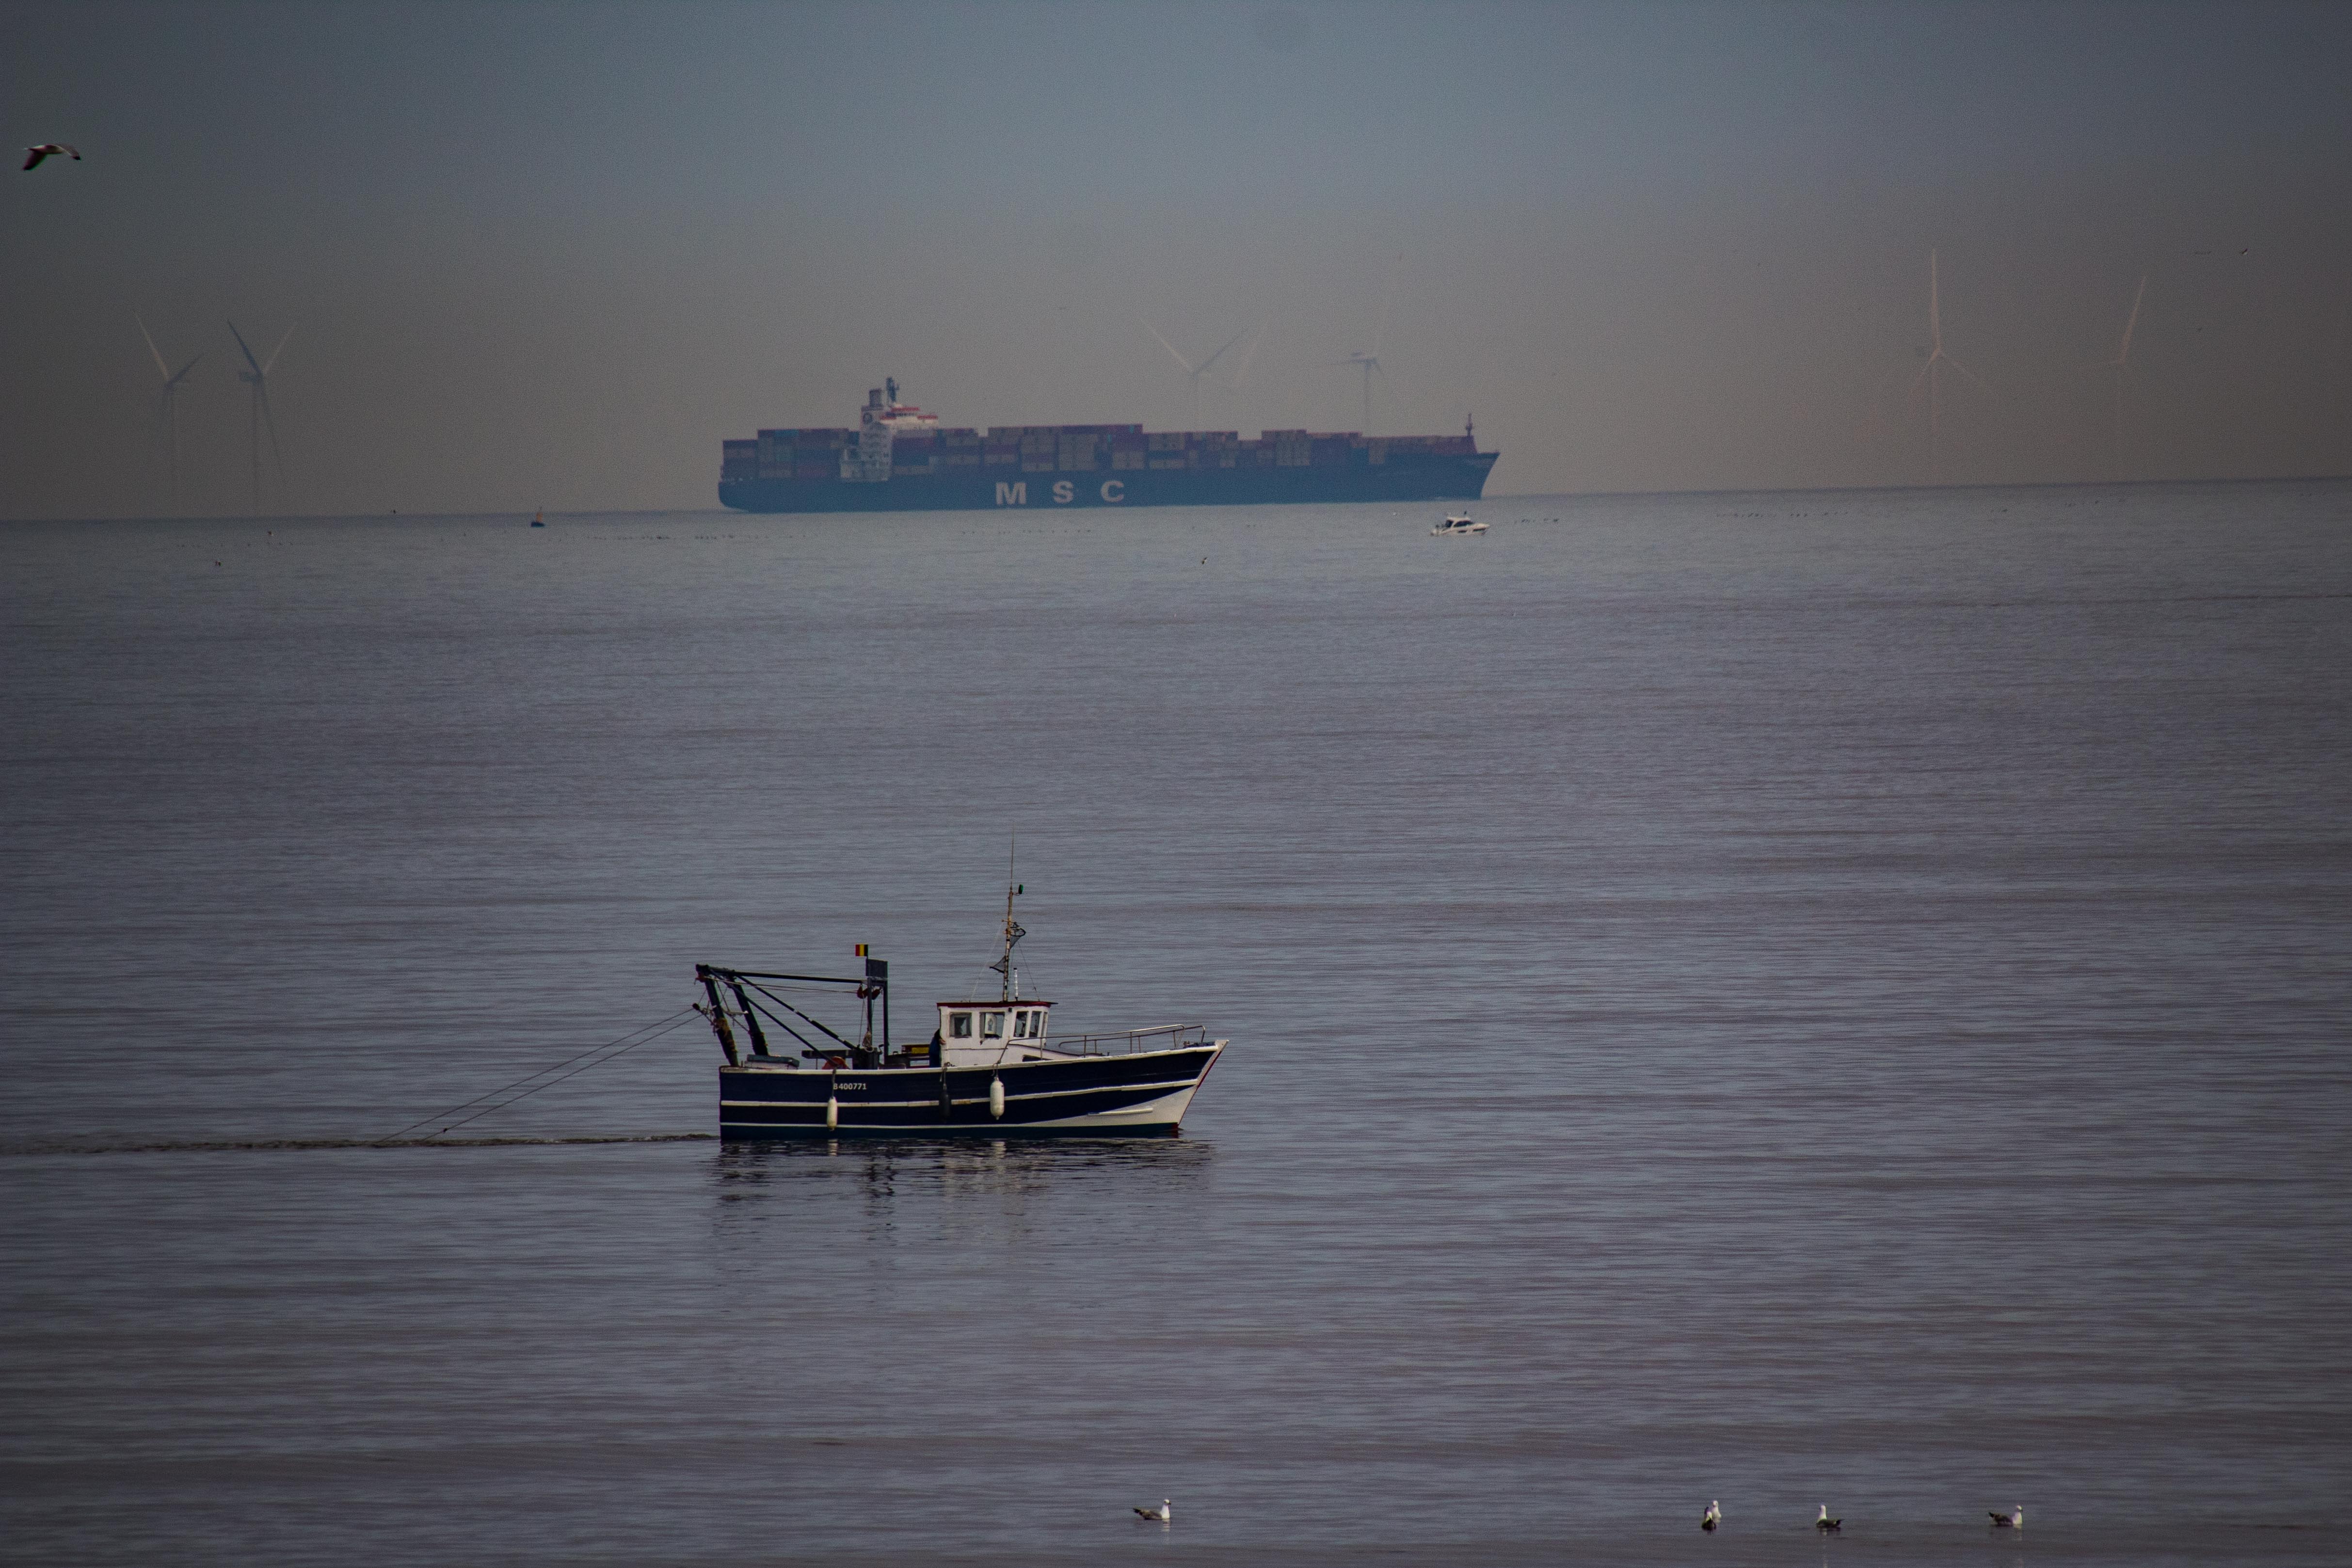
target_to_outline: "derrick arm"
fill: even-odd
[[[717,973],[708,966],[698,964],[696,970],[697,977],[704,989],[709,1005],[704,1011],[713,1028],[728,1064],[731,1066],[740,1065],[740,1059],[730,1026],[719,996]]]

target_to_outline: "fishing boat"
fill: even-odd
[[[1482,534],[1487,531],[1488,524],[1473,520],[1467,513],[1450,513],[1430,530],[1431,535],[1438,537],[1447,537]]]
[[[1001,954],[989,967],[1002,976],[999,997],[937,1002],[937,1025],[928,1043],[894,1043],[890,1032],[888,964],[857,945],[863,973],[847,976],[740,970],[709,964],[695,966],[705,1014],[726,1060],[719,1070],[719,1131],[725,1141],[851,1137],[1171,1136],[1227,1043],[1197,1024],[1169,1024],[1108,1034],[1055,1035],[1050,1026],[1053,1001],[1022,995],[1013,948],[1026,932],[1013,918],[1018,883],[1008,888]],[[838,1006],[845,989],[859,1005],[860,1024],[844,1035],[812,1012],[828,997]]]

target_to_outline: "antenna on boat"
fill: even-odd
[[[1008,1003],[1017,995],[1017,971],[1012,964],[1013,947],[1027,933],[1013,918],[1013,900],[1024,891],[1024,887],[1013,879],[1017,853],[1017,829],[1008,854],[1008,889],[1003,923],[1003,950],[1000,960],[989,966],[1003,978],[1000,1000]]]

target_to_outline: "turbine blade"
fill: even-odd
[[[1958,362],[1947,355],[1941,356],[1944,363],[1949,365],[1989,395],[1998,398],[1999,395],[1978,376]]]
[[[167,366],[150,333],[144,326],[143,319],[135,312],[134,319],[138,323],[160,373],[163,375],[168,384],[172,378]]]
[[[227,324],[244,357],[254,373],[259,374],[262,369],[231,320]]]
[[[1195,374],[1195,367],[1148,322],[1144,321],[1147,331],[1177,362],[1189,374]]]
[[[171,375],[165,384],[164,389],[167,393],[175,390],[179,384],[204,356],[201,352],[188,361],[176,374]]]
[[[1247,329],[1236,333],[1202,362],[1194,374],[1205,373],[1223,353],[1229,350],[1246,334]]]
[[[1263,340],[1265,329],[1261,327],[1252,338],[1248,347],[1244,351],[1236,371],[1230,384],[1234,390],[1239,391],[1246,380],[1255,354]]]
[[[232,320],[226,323],[248,364],[256,374],[262,374],[261,366],[255,359],[241,335],[235,327]]]
[[[268,362],[259,368],[265,376],[274,365],[299,323],[290,326]]]
[[[2121,347],[2116,363],[2119,368],[2126,363],[2132,338],[2144,297],[2147,276],[2144,274],[2140,281],[2121,342]]]

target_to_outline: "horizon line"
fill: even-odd
[[[1985,481],[1969,483],[1738,486],[1684,489],[1507,492],[1481,498],[1472,505],[1502,500],[1586,500],[1689,496],[1912,493],[1950,491],[2111,489],[2299,483],[2323,484],[2352,481],[2352,473],[2214,476],[2163,479]],[[378,511],[335,513],[147,515],[0,517],[0,526],[92,522],[320,522],[382,521],[403,517],[427,521],[520,516],[520,508],[505,507],[476,510],[427,512]],[[586,520],[652,516],[767,518],[803,516],[902,516],[904,511],[890,509],[866,513],[751,512],[725,508],[652,508],[558,511],[558,518]],[[1122,510],[1194,512],[1233,508],[1186,507],[1084,508],[1089,516]],[[1048,513],[1027,508],[1019,516],[1057,515],[1066,509]],[[1352,502],[1307,502],[1296,505],[1363,505]],[[1405,508],[1423,503],[1395,502],[1380,504]],[[985,508],[970,510],[988,515],[1004,515]]]

